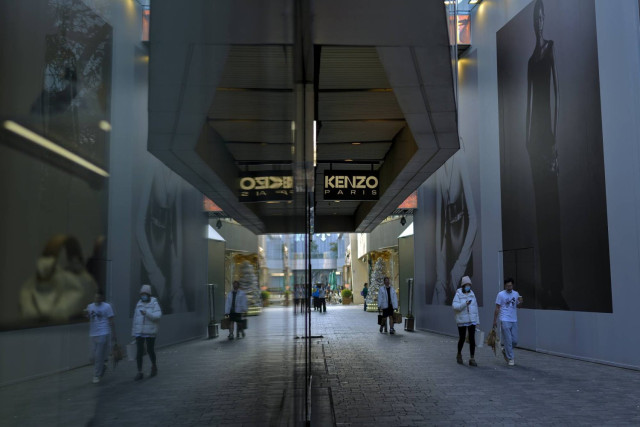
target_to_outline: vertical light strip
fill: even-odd
[[[313,124],[313,166],[316,167],[317,159],[317,148],[316,143],[317,145],[316,136],[316,122],[314,119]]]
[[[109,177],[109,173],[79,156],[51,141],[22,126],[15,122],[9,120],[3,122],[3,127],[8,130],[44,148],[53,152],[58,155],[67,159],[103,177]]]

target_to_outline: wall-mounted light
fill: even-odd
[[[216,228],[220,229],[222,226],[222,222],[219,218],[216,223]]]
[[[406,219],[403,215],[400,220],[401,225],[404,226],[406,223]]]
[[[11,120],[8,120],[3,123],[4,128],[24,138],[29,141],[83,167],[103,177],[109,177],[109,173],[81,157],[44,137]]]

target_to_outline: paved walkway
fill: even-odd
[[[322,338],[312,338],[312,425],[420,426],[443,425],[640,425],[640,372],[589,363],[516,349],[516,367],[509,367],[488,348],[479,348],[476,354],[477,368],[455,363],[456,339],[431,333],[398,331],[396,336],[378,334],[375,313],[364,313],[360,307],[329,306],[327,313],[312,312],[313,334]],[[159,376],[134,383],[135,362],[122,362],[115,371],[110,370],[99,385],[91,384],[91,367],[85,367],[57,375],[0,388],[0,426],[123,426],[296,425],[305,415],[298,411],[304,401],[304,339],[294,339],[303,332],[303,317],[286,308],[268,308],[260,317],[251,317],[246,339],[229,341],[223,336],[213,340],[198,340],[158,350]],[[464,348],[465,362],[469,352]]]

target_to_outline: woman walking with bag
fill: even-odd
[[[140,298],[134,310],[133,319],[132,336],[134,336],[136,341],[136,359],[138,372],[134,379],[135,381],[143,379],[142,367],[144,347],[146,342],[146,349],[152,364],[150,375],[152,377],[157,375],[157,371],[155,348],[155,341],[158,330],[158,324],[162,314],[161,308],[156,298],[151,296],[151,289],[150,285],[146,284],[141,287],[140,294]]]
[[[478,307],[476,298],[471,288],[471,281],[468,276],[464,276],[461,281],[462,288],[457,289],[452,304],[459,333],[459,338],[457,350],[457,363],[463,364],[463,360],[461,352],[464,345],[466,333],[469,332],[469,341],[470,353],[469,366],[478,366],[474,359],[475,349],[475,329],[479,322]]]
[[[387,317],[389,320],[389,334],[395,334],[393,313],[398,307],[398,302],[395,290],[390,284],[389,277],[384,277],[384,287],[379,288],[378,293],[378,310],[382,312],[382,323],[379,329],[380,333],[387,331]]]

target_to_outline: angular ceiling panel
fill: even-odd
[[[234,46],[229,52],[226,65],[219,86],[226,88],[293,89],[293,81],[292,50],[291,46],[263,46],[251,45],[249,46]]]
[[[377,161],[384,158],[390,147],[392,146],[392,142],[382,143],[384,142],[369,142],[358,145],[354,145],[349,143],[341,144],[334,143],[332,144],[318,144],[317,149],[317,160],[320,162],[335,160],[342,160],[349,159],[353,161]]]
[[[226,213],[256,233],[278,233],[305,229],[305,193],[295,193],[292,203],[240,203],[237,198],[238,175],[244,171],[304,171],[313,156],[311,123],[316,122],[316,168],[304,176],[315,176],[315,231],[371,231],[458,149],[459,144],[446,11],[442,1],[406,0],[397,3],[386,0],[343,0],[303,1],[294,14],[289,2],[189,0],[189,8],[172,0],[156,0],[151,38],[149,113],[149,150],[222,207]],[[379,172],[381,198],[374,202],[323,201],[322,174],[325,169]]]
[[[322,91],[330,89],[346,89],[350,90],[361,89],[390,88],[389,83],[375,48],[322,46],[321,50],[320,71],[318,89]]]
[[[406,124],[403,120],[369,120],[365,121],[323,121],[319,130],[317,139],[318,143],[351,142],[380,141],[391,141]]]
[[[349,92],[322,92],[318,94],[318,119],[322,121],[343,120],[402,119],[403,115],[399,107],[394,93],[390,90],[385,91]]]
[[[212,107],[209,112],[209,117],[213,119],[222,119],[231,120],[235,119],[246,120],[294,120],[294,101],[292,92],[288,91],[261,91],[242,89],[232,89],[226,88],[217,90],[215,96]]]
[[[293,142],[293,135],[291,129],[291,121],[262,121],[240,120],[214,120],[209,122],[210,126],[216,130],[226,142],[254,142],[277,143],[287,143],[289,144]]]

